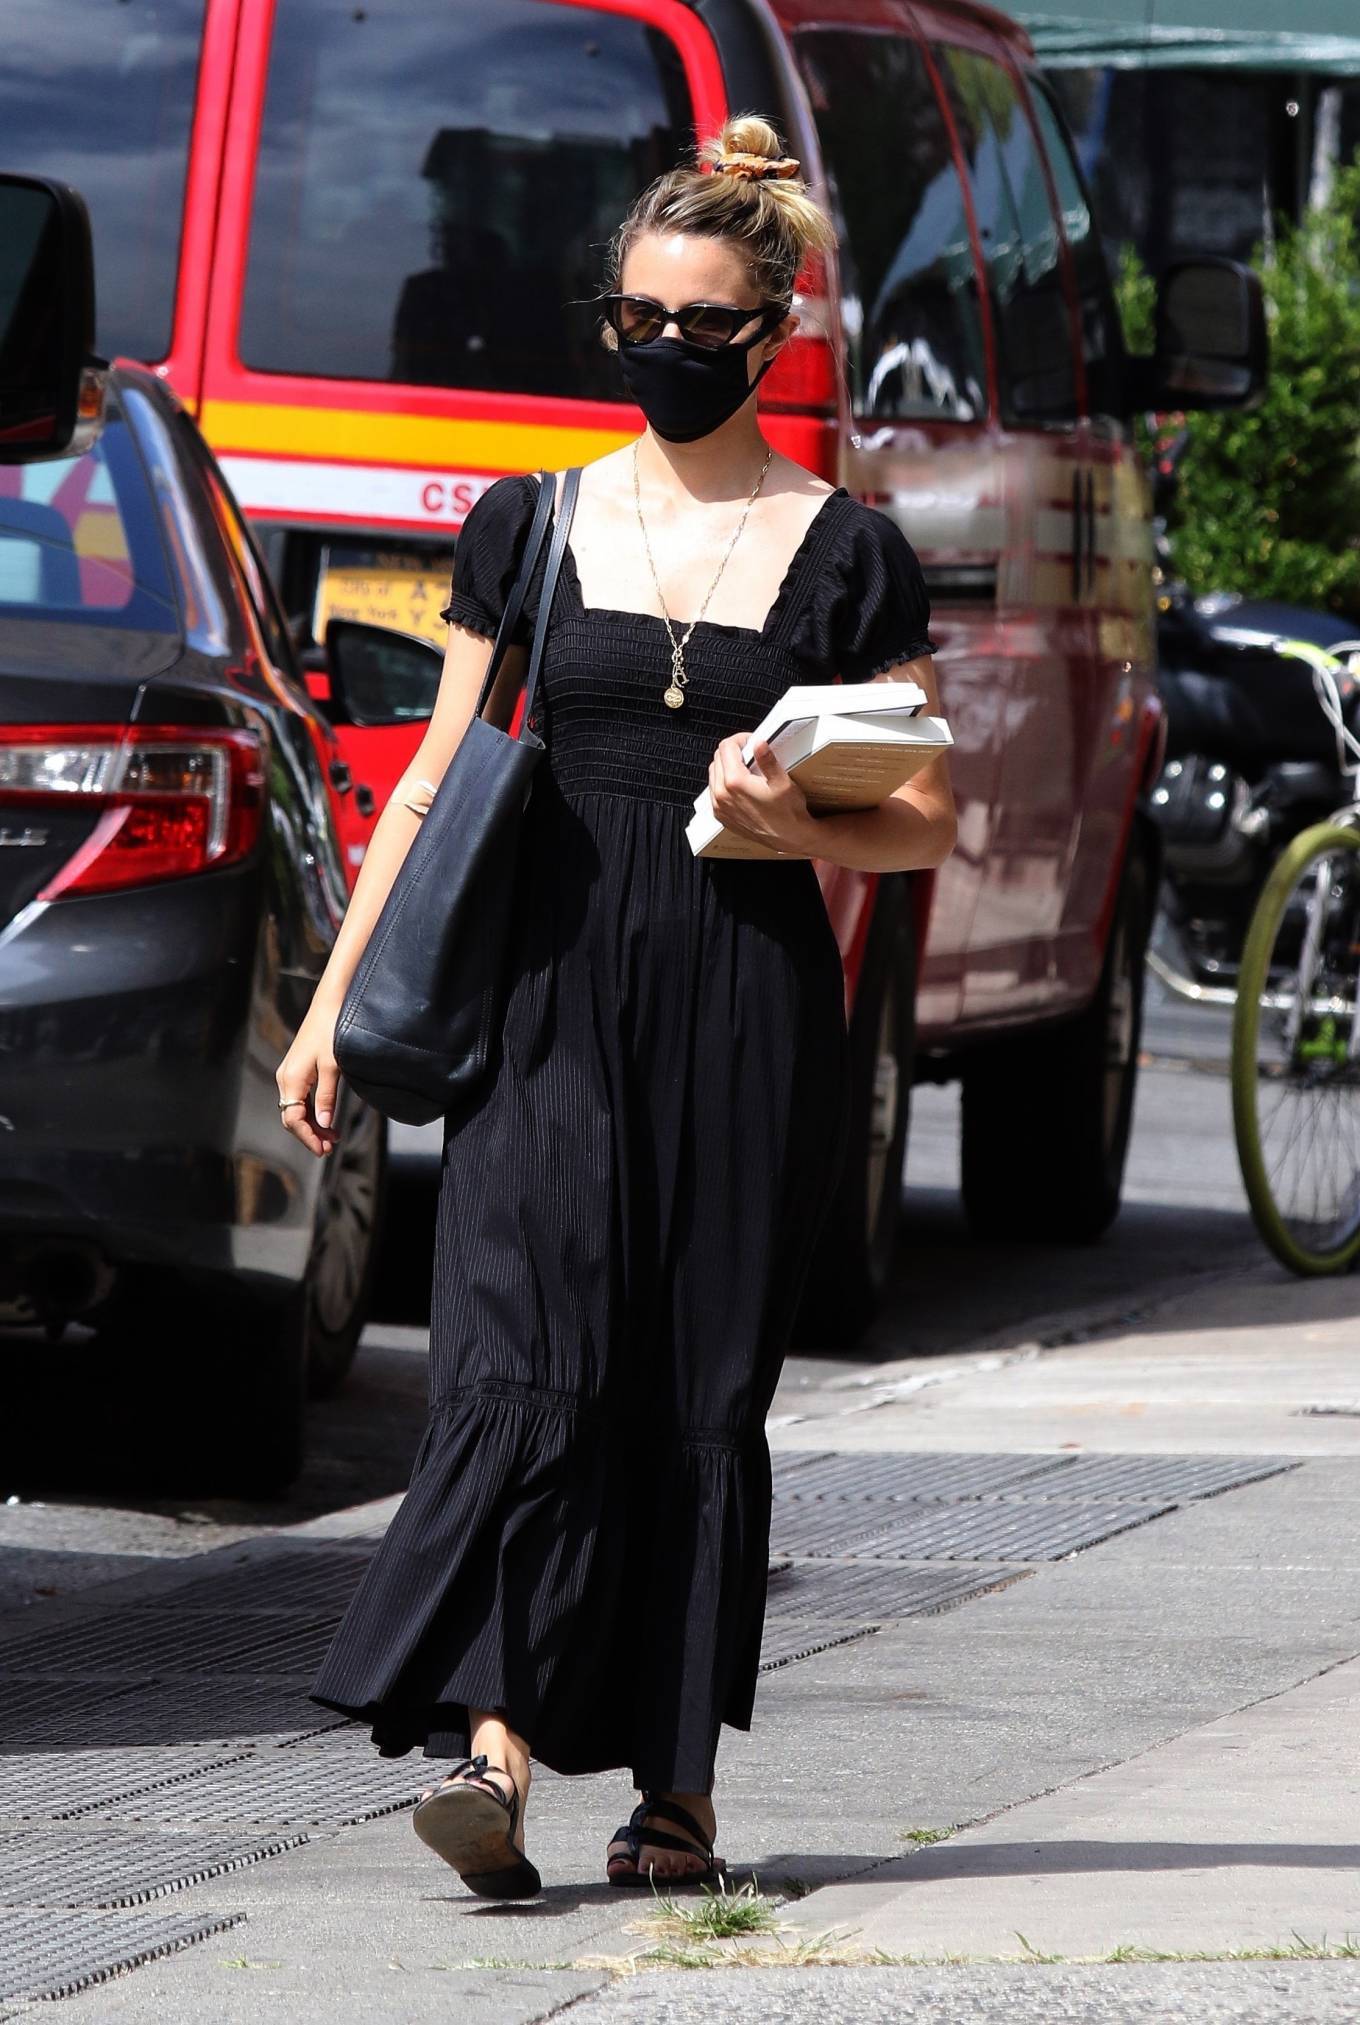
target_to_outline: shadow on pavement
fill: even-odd
[[[1273,1843],[1142,1843],[1113,1840],[1057,1840],[1016,1843],[943,1845],[914,1854],[900,1867],[916,1882],[972,1876],[1039,1876],[1161,1871],[1189,1873],[1212,1868],[1258,1867],[1353,1870],[1360,1866],[1360,1845]]]
[[[1072,1339],[1061,1318],[1073,1317],[1081,1335],[1096,1327],[1125,1322],[1197,1281],[1266,1262],[1264,1252],[1247,1217],[1237,1212],[1182,1204],[1126,1203],[1113,1227],[1094,1245],[986,1242],[971,1234],[956,1195],[943,1189],[916,1188],[906,1191],[904,1223],[894,1274],[880,1321],[848,1357],[866,1363],[977,1346],[982,1338],[990,1349]],[[1213,1305],[1212,1286],[1204,1289],[1206,1313]],[[1146,1327],[1156,1329],[1156,1317],[1150,1313]]]
[[[196,1494],[192,1418],[136,1369],[136,1343],[120,1345],[116,1356],[102,1337],[72,1334],[60,1344],[47,1344],[30,1335],[6,1342],[5,1410],[0,1431],[0,1498],[14,1494],[27,1501],[55,1496],[244,1528],[276,1528],[404,1489],[427,1413],[424,1347],[393,1347],[380,1341],[365,1343],[346,1387],[336,1398],[311,1403],[308,1419],[308,1453],[302,1472],[285,1497],[258,1501]],[[231,1385],[230,1365],[224,1362],[220,1384]]]

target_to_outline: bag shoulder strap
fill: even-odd
[[[526,678],[521,732],[527,724],[534,702],[555,591],[570,532],[581,476],[580,467],[573,467],[565,473],[561,506],[557,516],[550,545]],[[545,474],[544,487],[551,502],[555,490],[555,482],[551,474]]]
[[[512,642],[543,544],[554,501],[555,485],[552,473],[540,472],[537,476],[538,494],[520,566],[505,605],[474,713],[481,717],[490,697],[506,653]]]

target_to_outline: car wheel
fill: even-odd
[[[386,1178],[386,1127],[380,1114],[351,1096],[342,1112],[336,1149],[327,1157],[323,1191],[307,1276],[307,1388],[312,1397],[328,1397],[340,1388],[351,1366],[368,1312],[380,1241]]]
[[[915,1042],[915,924],[908,878],[881,879],[850,1027],[850,1127],[841,1182],[811,1262],[794,1333],[799,1344],[848,1349],[863,1334],[877,1312],[892,1269],[900,1223],[902,1182]]]
[[[1099,984],[1091,1003],[1079,1016],[1022,1039],[989,1048],[963,1070],[962,1188],[965,1210],[973,1230],[983,1236],[1078,1243],[1096,1240],[1117,1216],[1131,1129],[1141,1031],[1144,961],[1151,916],[1151,885],[1147,864],[1135,841],[1126,861]]]

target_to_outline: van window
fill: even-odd
[[[0,124],[6,168],[68,181],[82,193],[90,211],[97,287],[96,351],[154,362],[166,356],[171,337],[188,156],[205,0],[139,0],[136,6],[112,6],[100,0],[44,0],[4,8],[4,53],[0,68]]]
[[[692,137],[693,114],[678,53],[663,34],[626,15],[535,0],[364,0],[278,0],[258,158],[239,344],[244,363],[261,371],[622,400],[617,364],[598,342],[600,319],[588,300],[602,289],[605,246],[637,192],[678,157]]]
[[[1094,414],[1118,416],[1122,408],[1123,333],[1112,294],[1103,246],[1094,222],[1090,200],[1061,119],[1045,87],[1036,83],[1031,90],[1032,103],[1058,194],[1064,231],[1072,257],[1078,293],[1089,410]]]
[[[817,29],[797,34],[794,47],[811,99],[838,219],[846,331],[854,408],[859,415],[970,421],[985,413],[985,362],[976,281],[964,200],[943,121],[920,49],[911,39],[870,31]]]
[[[992,58],[948,47],[940,52],[940,62],[968,160],[998,342],[1001,399],[1005,419],[1022,424],[1067,421],[1076,415],[1076,381],[1069,306],[1061,259],[1059,235],[1039,152],[1012,73]]]

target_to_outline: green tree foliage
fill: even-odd
[[[1258,249],[1253,261],[1262,277],[1270,332],[1271,366],[1265,398],[1252,412],[1193,413],[1184,419],[1189,439],[1180,461],[1177,494],[1168,531],[1175,571],[1195,592],[1223,589],[1342,612],[1360,619],[1360,158],[1337,176],[1330,200],[1295,224],[1284,224],[1272,249]],[[1131,350],[1149,349],[1153,286],[1129,248],[1119,263],[1118,290]]]
[[[1114,283],[1126,343],[1130,351],[1137,354],[1151,354],[1155,341],[1155,324],[1156,284],[1133,245],[1127,242],[1121,247]]]

